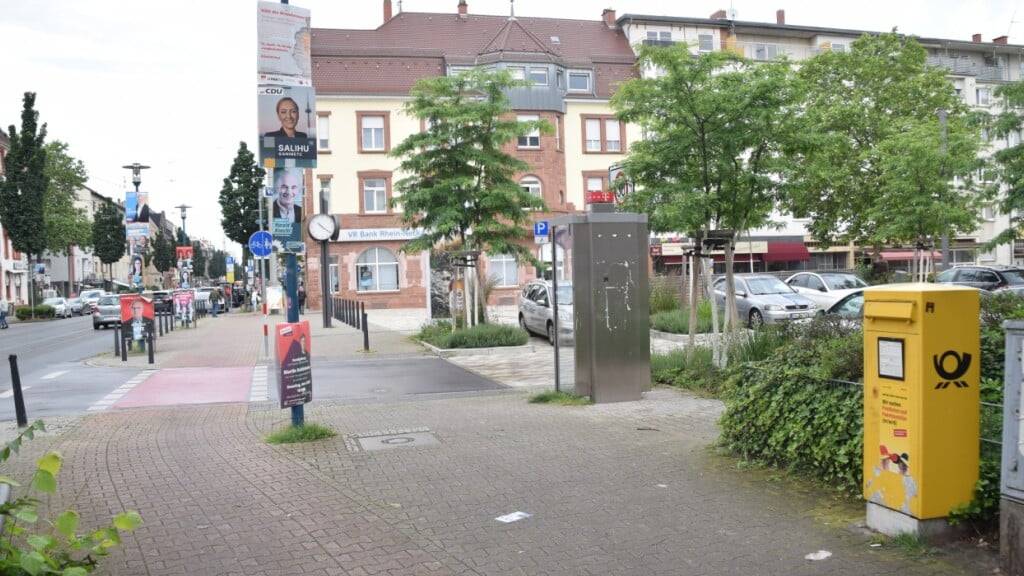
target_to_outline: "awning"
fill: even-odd
[[[914,259],[916,253],[912,250],[908,250],[904,251],[881,251],[881,257],[883,261],[909,261]],[[941,252],[933,251],[931,254],[931,259],[936,260],[942,259]]]
[[[733,254],[733,263],[749,263],[751,260],[755,262],[761,262],[762,254]],[[713,254],[712,257],[715,262],[720,263],[725,263],[725,258],[724,254]]]
[[[764,257],[764,262],[781,262],[804,261],[810,260],[811,256],[805,245],[801,242],[773,242],[769,241],[767,244],[767,251]]]

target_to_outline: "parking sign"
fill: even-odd
[[[547,237],[549,234],[549,221],[538,221],[534,223],[534,236],[540,236]]]

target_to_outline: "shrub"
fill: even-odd
[[[677,334],[689,334],[689,310],[686,306],[677,309],[655,313],[651,317],[651,327],[656,330]],[[697,312],[698,323],[696,333],[708,333],[712,331],[712,324],[711,305],[710,301],[703,301],[698,305]],[[720,316],[719,322],[723,321]]]
[[[337,434],[332,430],[322,425],[314,423],[307,423],[300,426],[291,426],[275,431],[266,437],[266,442],[273,444],[299,443],[308,442],[334,437]]]
[[[667,354],[654,354],[651,358],[652,379],[655,383],[678,387],[697,392],[714,395],[720,391],[723,374],[714,364],[712,350],[704,346],[697,346],[691,349],[673,351]]]
[[[30,318],[34,315],[37,318],[47,319],[55,317],[55,308],[48,305],[39,305],[34,307],[24,306],[16,308],[15,315],[19,320],[25,320]]]
[[[515,346],[525,345],[529,340],[529,335],[519,327],[499,324],[482,324],[471,328],[454,331],[449,323],[438,323],[423,327],[416,338],[442,349],[459,348],[477,348]]]
[[[649,311],[652,315],[657,313],[671,311],[680,308],[680,304],[677,292],[675,288],[663,282],[658,282],[650,284],[649,307]]]
[[[579,406],[591,404],[591,400],[587,397],[573,394],[561,391],[552,391],[540,392],[529,399],[529,403],[540,404],[551,404],[569,406]]]

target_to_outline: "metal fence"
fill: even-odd
[[[364,351],[369,351],[369,335],[367,317],[364,302],[337,297],[334,297],[328,304],[331,309],[330,311],[333,318],[361,331],[363,336],[363,341]]]

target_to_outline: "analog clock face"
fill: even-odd
[[[334,219],[330,216],[325,214],[320,214],[313,217],[309,223],[309,234],[315,239],[321,241],[331,238],[335,232],[336,226]]]

